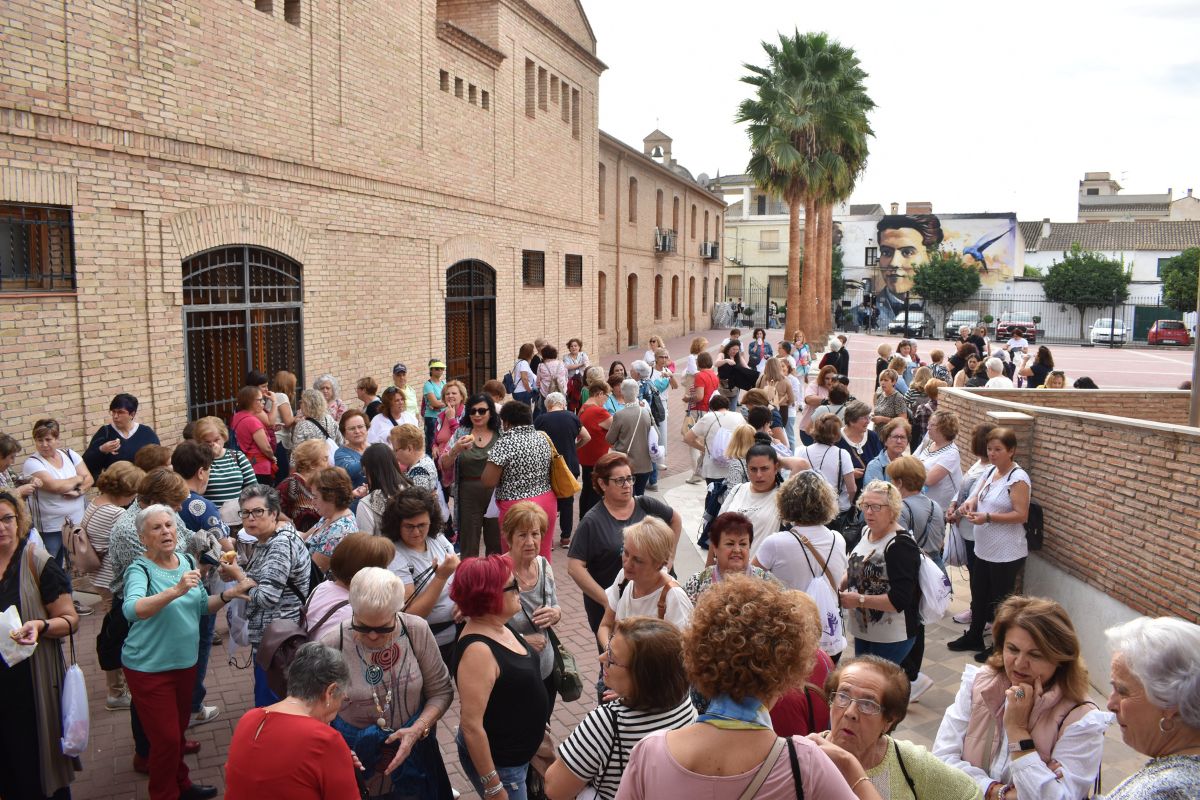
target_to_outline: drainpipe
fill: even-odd
[[[1200,337],[1197,337],[1198,341],[1194,345],[1192,376],[1192,384],[1189,413],[1189,425],[1193,427],[1200,427]],[[1200,275],[1198,275],[1197,314],[1197,324],[1200,325]]]
[[[614,249],[614,286],[615,290],[614,309],[615,313],[614,322],[614,332],[616,336],[616,352],[620,352],[624,349],[621,344],[622,337],[621,330],[621,312],[622,282],[621,271],[622,191],[621,169],[625,155],[618,149],[618,157],[616,165],[616,184],[614,208],[614,222],[615,228]]]

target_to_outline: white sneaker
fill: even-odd
[[[704,483],[705,479],[701,476],[697,475],[693,475],[686,480],[686,484],[697,484]]]
[[[106,697],[105,708],[110,711],[130,710],[131,702],[131,696],[128,693],[117,696],[110,696]]]
[[[967,609],[953,616],[952,619],[955,623],[962,624],[970,624],[972,620],[972,612],[970,608]]]
[[[919,701],[919,698],[933,686],[933,680],[923,672],[918,674],[918,678],[910,684],[910,703],[915,703]]]
[[[212,721],[218,717],[220,713],[219,707],[213,706],[208,706],[202,705],[201,710],[191,715],[188,726],[189,728],[205,724]]]

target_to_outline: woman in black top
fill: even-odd
[[[1036,355],[1026,354],[1025,360],[1018,370],[1018,375],[1026,379],[1026,388],[1040,388],[1054,368],[1053,358],[1050,349],[1044,345],[1037,348]]]
[[[591,439],[591,435],[584,427],[576,414],[566,409],[566,396],[560,392],[552,392],[545,397],[545,411],[534,423],[534,428],[548,435],[558,453],[563,456],[569,469],[578,478],[580,474],[580,467],[577,454],[577,448],[586,445]],[[557,499],[560,546],[565,547],[569,546],[573,526],[575,496]]]
[[[520,587],[507,557],[494,555],[464,560],[456,572],[450,595],[468,621],[456,645],[452,671],[461,697],[461,725],[456,740],[461,764],[479,795],[494,800],[526,797],[525,784],[528,765],[542,741],[548,702],[537,655],[529,644],[506,623],[520,610]]]

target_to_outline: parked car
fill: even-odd
[[[1011,311],[1002,315],[996,326],[995,341],[1007,341],[1017,328],[1023,328],[1025,332],[1025,339],[1031,344],[1036,343],[1038,332],[1032,315],[1024,312]]]
[[[1128,340],[1127,332],[1123,319],[1099,318],[1090,328],[1089,340],[1093,345],[1100,344],[1111,344],[1124,345]]]
[[[957,339],[959,334],[959,328],[965,325],[973,329],[980,323],[981,317],[980,312],[973,310],[958,310],[951,313],[945,325],[944,334],[946,339]]]
[[[888,324],[888,334],[916,338],[928,337],[933,338],[933,321],[928,319],[923,311],[910,309],[906,312],[902,310],[897,317]]]
[[[1191,343],[1190,335],[1184,322],[1177,320],[1158,320],[1153,323],[1148,332],[1147,338],[1150,345],[1166,345],[1170,344],[1186,346]]]

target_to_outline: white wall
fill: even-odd
[[[1106,257],[1120,261],[1127,266],[1133,265],[1132,280],[1136,282],[1159,282],[1157,275],[1157,266],[1159,258],[1169,258],[1179,255],[1181,251],[1159,251],[1139,250],[1137,251],[1108,251],[1099,253]],[[1036,267],[1045,273],[1054,262],[1063,260],[1063,253],[1054,251],[1025,252],[1025,264]]]

